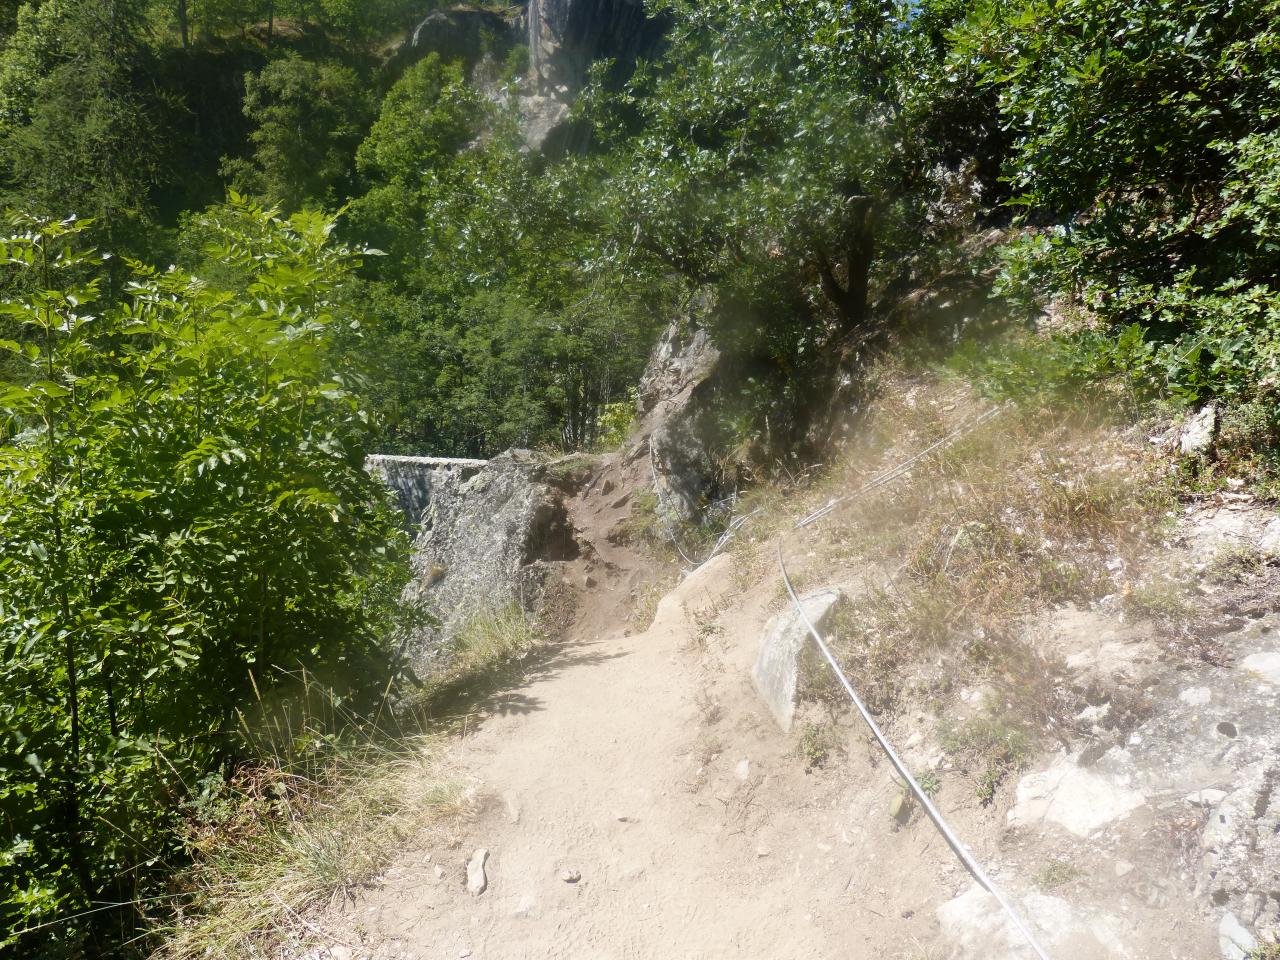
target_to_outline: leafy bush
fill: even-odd
[[[1017,239],[1006,250],[1001,290],[1013,300],[1032,305],[1060,297],[1082,303],[1095,323],[1067,342],[1077,371],[1093,378],[1119,374],[1145,393],[1193,403],[1214,396],[1245,400],[1274,384],[1280,337],[1280,172],[1275,91],[1280,81],[1280,5],[1274,0],[1147,0],[985,1],[953,35],[957,60],[973,66],[984,83],[997,94],[1000,116],[1012,139],[1006,170],[1028,222],[1059,224]]]
[[[597,445],[606,450],[619,447],[625,442],[635,418],[635,399],[629,398],[605,404],[600,412]]]
[[[663,60],[636,76],[621,98],[599,98],[593,118],[611,153],[607,186],[613,233],[635,253],[630,269],[674,271],[693,285],[712,284],[717,292],[719,340],[725,349],[792,367],[820,358],[824,348],[870,321],[876,300],[911,276],[918,259],[946,261],[940,250],[971,224],[970,207],[945,212],[953,171],[933,129],[964,108],[938,94],[944,84],[929,25],[914,23],[919,4],[728,2],[694,3],[671,0],[660,5],[674,23]]]
[[[407,578],[406,545],[384,489],[362,469],[370,428],[330,347],[336,286],[358,262],[358,253],[329,242],[332,223],[321,215],[301,214],[286,220],[235,197],[203,220],[214,257],[236,282],[226,287],[130,261],[126,297],[116,303],[101,296],[104,256],[77,245],[86,223],[19,218],[0,246],[7,268],[30,279],[33,293],[0,302],[0,310],[17,333],[1,344],[25,372],[0,387],[4,424],[0,460],[0,788],[0,811],[14,838],[0,856],[0,914],[7,944],[34,953],[85,947],[101,955],[113,931],[129,930],[118,913],[70,917],[93,904],[128,904],[177,853],[177,806],[207,773],[248,755],[242,708],[287,709],[291,671],[303,669],[329,683],[352,705],[383,692],[392,664],[401,589]]]
[[[604,233],[597,172],[571,163],[551,167],[529,151],[517,126],[513,102],[492,109],[461,83],[459,68],[429,59],[396,84],[359,156],[370,189],[352,204],[349,232],[388,251],[375,276],[354,291],[370,321],[370,337],[351,351],[372,368],[373,398],[393,448],[461,455],[490,455],[511,446],[588,449],[598,441],[603,406],[623,399],[639,378],[656,328],[676,310],[670,278],[653,273],[638,277],[609,268],[615,245]]]

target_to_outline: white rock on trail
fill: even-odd
[[[1123,818],[1146,802],[1144,794],[1079,767],[1069,757],[1061,756],[1046,770],[1024,776],[1018,785],[1016,803],[1006,816],[1009,826],[1026,826],[1048,821],[1059,824],[1077,836],[1087,837],[1109,823]]]
[[[1240,662],[1241,669],[1250,672],[1269,684],[1280,686],[1280,652],[1263,652],[1249,655]]]
[[[1213,442],[1217,424],[1217,410],[1211,403],[1189,419],[1182,428],[1179,440],[1179,447],[1183,455],[1192,456],[1208,452]]]
[[[1259,538],[1258,547],[1263,554],[1273,557],[1280,556],[1280,518],[1275,518],[1268,522]]]
[[[475,896],[482,894],[487,889],[487,878],[485,866],[488,856],[488,849],[480,848],[474,852],[467,865],[467,881],[466,885],[468,892]]]
[[[1214,806],[1224,800],[1228,794],[1224,790],[1209,788],[1204,788],[1184,796],[1184,801],[1194,806]]]
[[[795,710],[800,654],[809,638],[808,629],[793,605],[767,622],[761,641],[759,653],[752,670],[752,680],[774,718],[784,732],[790,732]],[[820,631],[842,597],[840,590],[824,590],[801,599],[801,605],[810,622]]]
[[[506,817],[509,823],[514,824],[518,824],[521,816],[521,808],[517,798],[513,794],[509,793],[504,795],[504,804]]]
[[[1179,700],[1189,705],[1196,706],[1201,706],[1206,705],[1212,701],[1212,691],[1207,687],[1193,687],[1182,691],[1179,695]]]
[[[962,894],[938,907],[936,913],[943,935],[959,950],[954,956],[987,960],[1035,960],[1034,952],[994,897],[975,884]],[[1117,935],[1119,924],[1111,917],[1082,915],[1063,899],[1047,895],[1031,894],[1019,899],[1018,906],[1021,917],[1031,928],[1044,947],[1050,951],[1059,950],[1054,956],[1067,956],[1066,950],[1086,950],[1089,957],[1126,957],[1127,953]]]
[[[525,894],[520,897],[516,903],[512,911],[512,915],[518,918],[525,919],[535,918],[538,914],[538,907],[536,898],[529,894]]]
[[[1249,953],[1257,947],[1257,941],[1240,922],[1234,913],[1227,912],[1223,916],[1219,925],[1219,946],[1224,960],[1243,960]]]

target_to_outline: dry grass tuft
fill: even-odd
[[[352,891],[376,878],[408,841],[432,829],[444,831],[468,815],[471,801],[466,785],[442,763],[442,743],[437,737],[421,736],[388,743],[370,743],[329,760],[322,768],[303,772],[267,765],[242,772],[219,802],[227,806],[215,827],[194,826],[191,841],[197,861],[181,880],[190,898],[163,935],[155,960],[219,960],[270,954],[273,947],[304,942],[319,929],[307,918],[351,895]]]
[[[300,731],[267,729],[252,738],[260,753],[276,759],[240,771],[230,783],[212,791],[194,808],[189,827],[193,865],[180,880],[187,900],[170,925],[157,931],[156,960],[235,960],[299,947],[322,934],[314,918],[377,877],[409,841],[438,830],[442,836],[469,815],[472,801],[468,786],[443,760],[446,738],[440,733],[393,736],[350,717],[342,739],[324,734],[336,724],[328,712],[302,719]],[[546,643],[542,633],[520,610],[506,607],[473,616],[442,653],[439,669],[426,679],[414,702],[401,705],[401,715],[448,716],[456,705],[476,698]],[[294,747],[301,739],[312,746],[299,751]]]
[[[866,586],[836,617],[831,631],[834,650],[875,714],[893,714],[910,696],[921,695],[937,710],[963,684],[988,686],[1001,706],[1001,717],[980,719],[986,730],[955,728],[949,750],[973,769],[979,798],[988,804],[1006,775],[1018,769],[1040,736],[1063,726],[1071,713],[1061,668],[1040,656],[1024,636],[1024,623],[1034,612],[1066,603],[1087,604],[1122,590],[1124,571],[1136,569],[1153,543],[1174,496],[1171,481],[1148,446],[1085,410],[1006,409],[920,461],[894,482],[849,499],[800,536],[818,560],[804,564],[811,578],[828,582],[861,579]],[[985,407],[955,383],[888,377],[889,389],[874,403],[859,432],[864,439],[844,452],[844,460],[800,494],[791,517],[850,493],[973,419]],[[805,677],[807,699],[840,701],[844,695],[817,669]]]
[[[1008,777],[1024,770],[1031,757],[1035,735],[1012,710],[980,714],[959,725],[943,724],[941,731],[942,745],[950,755],[958,760],[963,771],[969,774],[974,781],[976,798],[982,806],[988,806],[994,801],[997,790]]]
[[[1047,892],[1058,889],[1073,882],[1086,874],[1069,860],[1054,858],[1048,861],[1035,877],[1034,881],[1041,890]]]
[[[637,587],[633,594],[631,608],[629,616],[632,623],[641,631],[649,629],[653,622],[660,602],[680,580],[679,568],[674,565],[669,565]]]
[[[447,645],[440,652],[440,667],[426,679],[419,697],[428,702],[456,698],[474,683],[526,658],[546,645],[547,639],[535,622],[515,605],[479,612],[464,623]]]

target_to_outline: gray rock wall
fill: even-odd
[[[580,549],[568,514],[564,492],[546,478],[545,458],[525,451],[509,451],[475,469],[437,468],[425,477],[430,492],[419,518],[413,554],[414,579],[407,590],[410,598],[420,601],[439,621],[417,637],[411,655],[419,669],[429,667],[442,647],[468,620],[481,613],[515,606],[530,613],[539,612],[546,589],[556,575],[557,565],[576,558]]]
[[[638,388],[637,412],[641,427],[633,441],[649,456],[659,508],[672,520],[688,522],[707,518],[707,508],[720,494],[722,477],[716,458],[721,446],[720,426],[716,411],[716,387],[721,355],[706,332],[685,319],[671,323],[653,350]]]
[[[404,516],[406,529],[416,530],[430,502],[433,488],[448,483],[455,475],[464,478],[472,475],[485,465],[486,461],[387,455],[371,455],[366,462],[366,469],[381,480],[391,489]]]
[[[580,89],[589,65],[599,58],[612,58],[627,66],[653,48],[661,34],[661,27],[646,16],[643,0],[528,0],[525,16],[532,74],[544,90],[562,86],[575,91]]]

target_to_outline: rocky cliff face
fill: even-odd
[[[715,407],[716,390],[721,354],[704,330],[683,319],[670,324],[655,347],[639,385],[637,408],[639,426],[632,438],[632,456],[648,455],[655,493],[661,509],[673,520],[690,521],[704,518],[706,507],[718,495],[722,480],[714,455],[721,445]]]
[[[525,137],[531,149],[571,146],[572,133],[563,130],[572,101],[583,86],[589,66],[602,57],[614,61],[616,77],[629,76],[637,58],[655,51],[664,30],[661,22],[647,17],[642,0],[527,0],[518,16],[507,16],[485,8],[463,5],[431,12],[411,31],[394,59],[399,70],[434,52],[446,59],[461,59],[477,82],[486,71],[479,69],[486,60],[499,62],[516,44],[527,44],[530,66],[519,100]],[[488,84],[496,96],[499,92],[491,77]]]
[[[429,670],[443,644],[476,615],[514,606],[532,614],[538,613],[559,564],[575,559],[581,551],[568,516],[564,490],[556,483],[546,457],[513,449],[490,461],[432,466],[427,458],[418,458],[424,465],[415,472],[413,463],[386,463],[410,458],[384,458],[374,471],[388,478],[417,529],[413,554],[414,578],[407,591],[409,598],[420,602],[437,620],[416,638],[410,656],[421,671]]]
[[[396,53],[394,64],[401,69],[434,53],[446,60],[461,60],[468,71],[472,70],[488,54],[500,54],[519,41],[521,36],[519,23],[491,9],[459,5],[448,9],[432,10],[413,28]]]
[[[580,89],[588,67],[596,60],[606,58],[616,60],[624,70],[634,65],[635,60],[653,49],[661,34],[661,25],[646,16],[642,0],[528,0],[525,14],[531,73],[537,85],[547,90],[562,86],[572,90]]]
[[[437,488],[448,488],[474,475],[487,461],[403,456],[372,455],[368,458],[366,469],[381,480],[391,489],[404,516],[407,529],[415,531],[432,499],[432,491]]]
[[[614,61],[613,75],[617,80],[630,75],[637,59],[655,51],[663,33],[662,23],[646,16],[643,0],[528,0],[524,17],[530,65],[530,91],[522,100],[522,112],[526,118],[526,135],[532,147],[561,151],[576,146],[577,134],[566,124],[572,100],[583,87],[590,64],[603,58]]]

